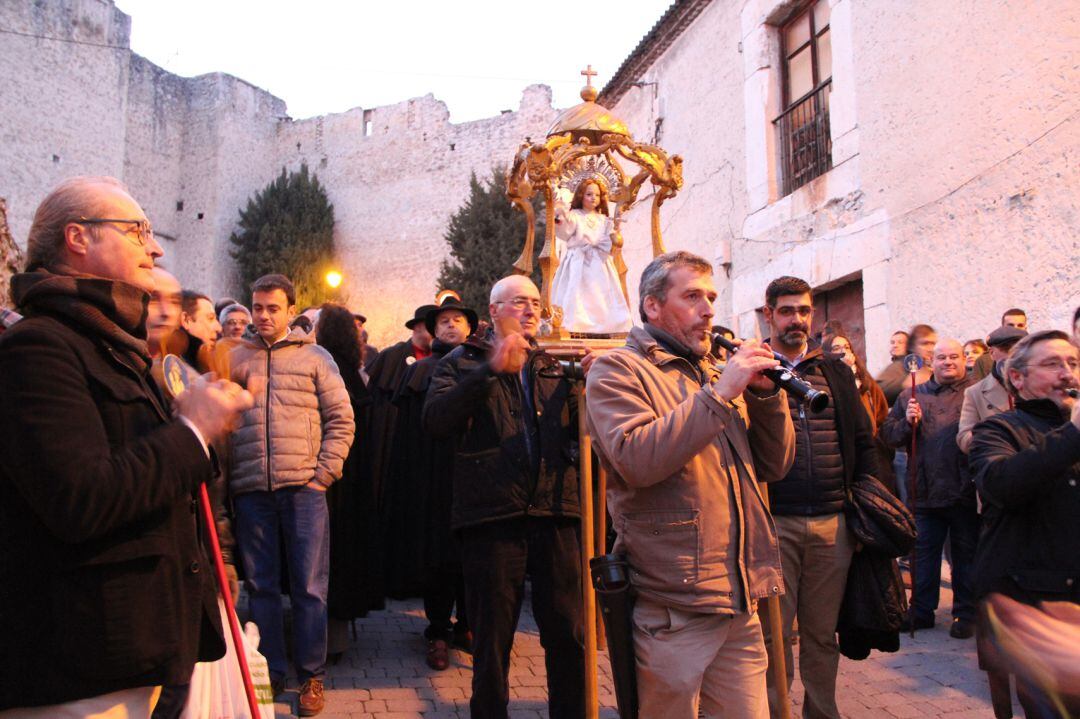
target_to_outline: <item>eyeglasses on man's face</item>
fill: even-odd
[[[541,300],[522,296],[518,296],[507,300],[498,301],[494,304],[508,304],[512,307],[518,310],[523,310],[530,307],[534,312],[539,313],[541,309]]]
[[[112,224],[129,226],[122,233],[127,239],[137,246],[144,247],[154,240],[154,234],[150,222],[144,219],[87,218],[80,218],[75,224]]]

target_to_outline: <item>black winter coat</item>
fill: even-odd
[[[0,708],[54,704],[135,687],[188,682],[195,662],[219,659],[224,653],[212,568],[197,539],[195,488],[211,476],[211,463],[194,433],[182,423],[170,420],[148,371],[139,371],[125,353],[71,320],[38,313],[18,323],[0,338],[0,547]]]
[[[854,554],[847,577],[837,628],[840,651],[849,658],[857,660],[868,658],[871,649],[895,653],[899,648],[899,628],[907,610],[906,596],[895,557],[909,553],[915,541],[916,531],[914,516],[882,483],[874,479],[865,479],[853,485],[851,502],[847,508],[847,524],[860,546]]]
[[[493,373],[487,361],[488,341],[472,339],[442,358],[432,378],[423,412],[424,427],[436,437],[456,437],[451,522],[454,530],[519,516],[580,517],[577,460],[577,395],[580,390],[558,375],[558,365],[550,356],[533,351],[526,366],[532,397],[527,406],[520,376]]]
[[[1080,432],[1050,400],[1021,400],[1013,411],[1001,413],[975,426],[969,457],[983,505],[983,525],[976,552],[974,582],[976,598],[998,591],[1025,603],[1046,600],[1080,602]]]
[[[910,487],[911,473],[916,473],[915,509],[949,508],[955,506],[975,506],[975,492],[969,469],[969,457],[958,448],[957,437],[965,389],[973,383],[969,378],[949,385],[943,385],[932,379],[915,387],[915,396],[922,409],[923,417],[916,430],[918,434],[916,463],[909,460],[907,481]],[[913,393],[910,387],[900,393],[880,431],[883,440],[893,448],[910,447],[912,428],[906,418],[907,404]]]
[[[770,485],[770,507],[773,515],[815,516],[838,513],[844,509],[845,487],[850,486],[861,476],[878,476],[877,452],[874,442],[874,434],[851,370],[839,360],[825,357],[819,347],[813,347],[795,370],[819,390],[827,390],[831,396],[829,407],[820,415],[812,414],[789,393],[789,405],[796,434],[796,457],[791,469],[782,480]]]

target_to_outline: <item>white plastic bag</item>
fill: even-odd
[[[248,705],[242,677],[223,601],[219,598],[218,602],[225,634],[226,654],[215,662],[197,663],[192,676],[190,695],[181,719],[252,719]],[[256,719],[275,719],[274,706],[267,661],[258,651],[260,638],[257,626],[249,621],[245,626],[243,637],[248,664],[258,703],[259,715]]]

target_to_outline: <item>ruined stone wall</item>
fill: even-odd
[[[407,333],[403,326],[417,305],[432,302],[440,264],[447,252],[443,236],[450,216],[467,198],[470,172],[486,178],[494,164],[508,166],[524,137],[541,138],[554,117],[549,87],[533,86],[525,89],[518,111],[475,122],[451,124],[446,105],[429,95],[368,111],[371,135],[365,135],[364,109],[283,124],[277,142],[277,158],[290,170],[305,162],[318,174],[335,208],[335,237],[345,278],[342,291],[351,306],[367,315],[372,342],[380,346],[402,339]]]
[[[12,231],[19,245],[24,244],[35,207],[54,185],[75,174],[106,174],[122,179],[151,218],[166,253],[162,263],[186,285],[219,296],[234,289],[234,270],[228,240],[247,201],[284,169],[295,170],[305,161],[327,188],[337,219],[336,239],[346,280],[341,294],[351,307],[368,315],[371,341],[381,346],[400,339],[414,307],[432,301],[440,264],[446,253],[443,233],[450,216],[467,196],[469,173],[487,176],[494,164],[508,165],[524,137],[540,138],[555,115],[547,86],[526,87],[519,110],[481,121],[451,125],[445,104],[428,95],[385,107],[296,121],[288,117],[285,102],[239,79],[221,73],[182,79],[129,51],[130,19],[107,0],[59,0],[48,3],[0,3],[0,25],[24,35],[0,34],[0,104],[5,110],[0,147],[0,196],[8,197]],[[371,121],[370,136],[365,131],[365,115]]]

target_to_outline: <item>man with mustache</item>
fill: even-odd
[[[785,362],[818,390],[828,392],[832,399],[825,410],[815,415],[790,394],[788,404],[796,435],[795,463],[785,477],[770,488],[771,507],[780,543],[786,592],[780,600],[789,689],[794,673],[790,640],[796,618],[798,623],[800,676],[805,688],[804,717],[840,718],[836,702],[836,680],[839,658],[836,628],[854,546],[843,512],[846,489],[865,476],[878,476],[877,455],[873,441],[873,430],[861,402],[854,375],[842,361],[824,354],[821,346],[809,338],[813,314],[811,285],[801,279],[784,275],[772,281],[766,289],[764,314],[772,332],[768,343],[785,358]],[[781,716],[774,687],[770,686],[770,704],[773,717]],[[767,634],[779,629],[767,626]]]
[[[981,601],[994,592],[1033,606],[1042,601],[1080,603],[1080,485],[1080,401],[1069,396],[1067,389],[1080,387],[1080,354],[1065,332],[1051,330],[1034,333],[1018,341],[1005,364],[1006,380],[1016,408],[996,415],[976,426],[970,449],[971,466],[983,505],[983,525],[976,554],[973,575],[974,593]],[[985,613],[981,610],[978,628],[979,665],[989,674],[995,706],[1010,707],[1008,674],[1012,669],[993,648]],[[1033,685],[1018,675],[1016,691],[1027,716],[1059,716],[1058,712],[1036,706],[1038,699]],[[1080,711],[1080,699],[1074,686],[1066,690],[1066,711],[1073,717]]]
[[[757,610],[760,599],[784,592],[776,537],[758,483],[781,479],[792,464],[794,437],[784,394],[761,372],[779,365],[769,348],[747,340],[729,358],[722,373],[709,353],[715,291],[710,263],[685,251],[659,255],[643,270],[639,308],[643,326],[632,328],[625,346],[598,356],[587,376],[588,418],[595,442],[611,475],[608,487],[609,508],[618,537],[615,552],[625,553],[637,598],[633,613],[633,635],[640,716],[691,719],[703,715],[762,719],[768,716],[765,676],[767,661]]]
[[[958,448],[957,439],[965,391],[974,381],[967,376],[962,344],[954,339],[942,339],[935,345],[932,361],[932,377],[913,391],[910,387],[901,392],[881,429],[881,436],[888,445],[897,447],[910,445],[913,433],[918,438],[915,462],[908,465],[909,478],[914,474],[916,490],[912,499],[918,534],[915,551],[915,572],[912,599],[914,629],[933,628],[939,599],[941,556],[947,535],[950,541],[953,597],[951,636],[962,640],[973,636],[975,613],[971,581],[971,570],[979,528],[974,487],[968,469],[968,457]]]

